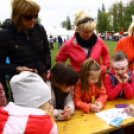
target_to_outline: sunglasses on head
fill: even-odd
[[[34,14],[36,15],[26,15],[24,16],[25,20],[31,20],[34,19],[32,18],[37,19],[38,15],[39,14]]]

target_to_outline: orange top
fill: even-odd
[[[119,50],[121,50],[125,52],[128,58],[129,64],[133,61],[134,57],[134,38],[130,36],[127,36],[127,37],[120,39],[117,44],[115,48],[114,53],[118,51]],[[130,70],[132,71],[134,65],[134,61],[129,67]]]
[[[82,84],[80,80],[79,80],[77,84],[75,86],[74,99],[75,107],[83,111],[83,112],[90,113],[92,112],[89,109],[92,103],[91,101],[100,102],[102,103],[102,107],[104,108],[107,100],[106,88],[105,88],[102,83],[101,89],[97,90],[97,86],[95,85],[89,85],[90,90],[91,94],[86,91],[81,92],[83,91],[81,91],[81,86]],[[92,96],[93,97],[94,95],[95,99],[94,97],[95,100],[93,100]]]

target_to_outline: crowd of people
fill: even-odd
[[[56,65],[51,68],[51,62],[50,49],[54,49],[53,44],[53,38],[50,34],[51,47],[50,47],[44,27],[36,21],[36,19],[40,10],[40,6],[36,3],[30,0],[12,0],[12,10],[11,19],[5,20],[0,31],[0,110],[0,132],[5,134],[14,133],[14,134],[33,133],[41,134],[43,132],[51,134],[58,134],[58,132],[55,120],[71,120],[76,108],[77,108],[86,113],[96,113],[105,107],[108,99],[112,100],[119,96],[125,97],[127,99],[131,99],[134,95],[134,57],[133,53],[134,33],[134,23],[133,21],[129,28],[129,36],[123,38],[118,42],[111,60],[110,59],[108,48],[101,38],[96,36],[94,32],[96,24],[91,16],[83,10],[81,10],[75,13],[74,24],[76,28],[74,36],[65,42],[62,47],[62,41],[60,35],[58,38],[58,48],[61,48],[56,57]],[[10,76],[10,86],[12,98],[12,102],[8,102],[4,92],[5,87],[4,83],[6,75]],[[131,132],[134,128],[133,124],[132,126],[117,130],[109,133],[110,134],[131,134]],[[122,112],[134,113],[134,106],[131,105]],[[11,63],[6,63],[6,58],[9,57]],[[70,60],[70,65],[64,62],[68,59]],[[8,94],[6,89],[5,92]]]

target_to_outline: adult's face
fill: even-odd
[[[92,36],[94,32],[93,31],[85,30],[81,30],[83,29],[79,30],[78,31],[78,32],[81,38],[85,40],[87,40]]]
[[[20,21],[21,24],[23,28],[28,29],[32,29],[35,23],[36,19],[38,16],[38,14],[36,14],[32,15],[28,13],[27,13],[23,16],[21,16]]]

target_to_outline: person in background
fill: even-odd
[[[74,99],[75,107],[83,111],[84,112],[89,113],[93,112],[94,113],[100,112],[101,109],[104,108],[107,100],[106,88],[104,86],[101,79],[101,68],[99,64],[94,60],[90,58],[86,60],[85,60],[82,65],[81,70],[79,72],[78,77],[79,75],[79,80],[77,84],[75,86]]]
[[[50,45],[50,49],[54,49],[53,43],[54,41],[54,39],[50,33],[49,41]]]
[[[128,32],[128,36],[120,39],[117,44],[115,48],[114,53],[118,51],[119,50],[121,50],[125,52],[128,58],[128,66],[131,72],[132,70],[133,72],[134,66],[134,53],[133,55],[134,49],[134,20],[129,27]]]
[[[11,77],[14,75],[19,73],[23,71],[34,71],[43,77],[43,76],[46,72],[48,70],[51,68],[51,61],[49,45],[46,34],[46,32],[43,26],[36,22],[37,17],[38,19],[38,14],[40,10],[40,6],[36,3],[30,0],[12,0],[12,8],[11,19],[6,19],[2,26],[2,28],[0,31],[0,80],[1,82],[1,77],[8,75]],[[5,62],[7,57],[11,58],[10,59],[10,64],[6,64]]]
[[[47,77],[47,82],[46,80],[47,85],[51,88],[51,93],[52,95],[51,100],[51,104],[54,108],[54,116],[56,120],[69,120],[73,114],[75,110],[75,108],[73,100],[74,90],[74,86],[77,82],[78,81],[78,77],[77,73],[69,64],[65,63],[57,63],[50,71],[50,72]]]
[[[58,37],[58,48],[59,50],[60,46],[62,46],[63,41],[60,35]]]
[[[108,98],[111,100],[115,99],[118,96],[124,96],[128,99],[131,99],[133,97],[134,89],[134,76],[130,70],[129,72],[128,65],[128,60],[127,55],[122,51],[120,50],[113,54],[113,55],[111,59],[112,67],[108,72],[106,76],[105,75],[104,83],[106,87],[107,91]]]
[[[51,99],[51,92],[49,88],[40,76],[36,73],[28,71],[24,71],[19,74],[12,77],[10,84],[13,94],[14,100],[14,104],[13,102],[9,102],[7,106],[3,108],[0,109],[0,133],[8,134],[12,133],[13,134],[28,134],[26,133],[33,134],[40,134],[44,133],[49,134],[58,134],[57,127],[57,126],[52,116],[53,112],[53,108],[50,104],[49,102]]]
[[[71,65],[77,72],[79,72],[82,64],[86,59],[91,58],[95,60],[100,64],[102,72],[103,77],[110,66],[110,59],[109,55],[108,48],[105,44],[101,38],[97,37],[95,33],[94,32],[96,24],[95,23],[93,18],[88,14],[83,11],[85,10],[81,10],[75,13],[74,25],[76,26],[76,31],[73,37],[66,41],[58,53],[56,57],[56,62],[65,62],[69,57]],[[102,64],[100,60],[100,59],[102,58]]]

